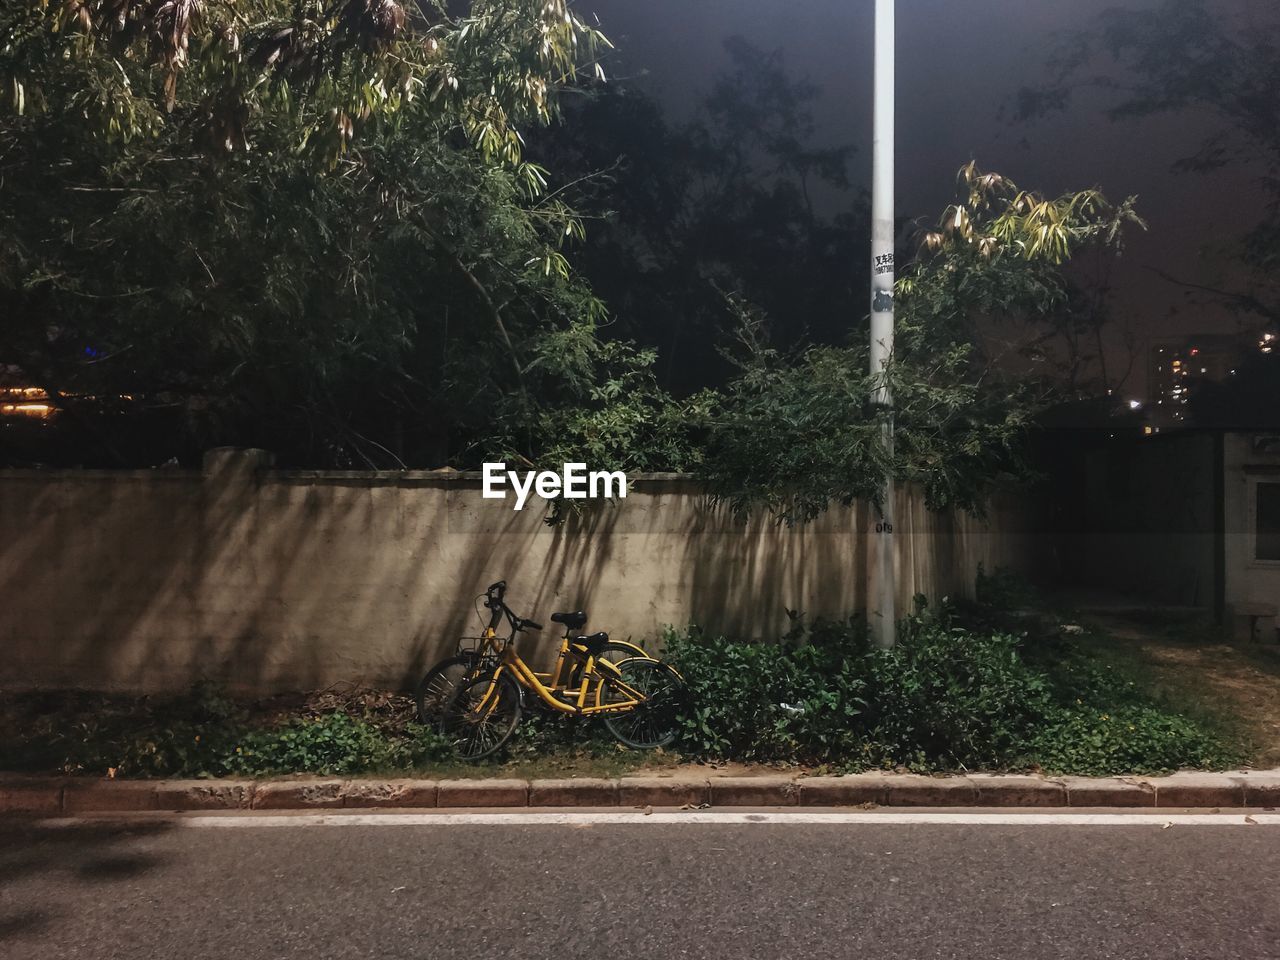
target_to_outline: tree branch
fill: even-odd
[[[1209,293],[1219,298],[1233,303],[1240,307],[1263,316],[1271,320],[1280,319],[1280,311],[1264,303],[1253,295],[1188,281],[1173,276],[1161,269],[1149,265],[1145,268],[1170,283],[1186,288]]]

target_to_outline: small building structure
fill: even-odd
[[[1205,608],[1238,637],[1276,642],[1280,599],[1280,431],[1188,429],[1146,436],[1120,435],[1080,452],[1072,465],[1054,479],[1056,508],[1051,545],[1059,575],[1068,582],[1121,593],[1145,603]]]

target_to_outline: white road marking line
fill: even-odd
[[[729,811],[653,812],[611,811],[607,812],[447,813],[384,813],[251,815],[215,814],[180,815],[162,820],[168,825],[183,828],[237,829],[242,828],[437,826],[544,826],[567,825],[766,825],[779,826],[809,824],[892,825],[1047,826],[1280,826],[1280,813],[1224,814],[1035,813],[861,812],[769,812]],[[38,821],[42,827],[78,827],[89,823],[154,820],[156,816],[87,816]]]

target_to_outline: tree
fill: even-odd
[[[1041,379],[1005,373],[1004,357],[983,349],[982,327],[1051,327],[1070,305],[1071,287],[1063,271],[1073,255],[1096,244],[1118,251],[1125,226],[1140,224],[1131,199],[1115,206],[1093,189],[1048,199],[970,163],[959,173],[960,197],[920,239],[918,256],[898,280],[896,348],[886,373],[894,399],[895,444],[892,453],[884,444],[882,427],[890,413],[868,400],[881,375],[870,374],[865,328],[845,347],[812,347],[791,358],[762,344],[756,335],[762,319],[745,309],[742,370],[714,413],[705,469],[717,492],[740,510],[762,505],[788,521],[812,519],[832,504],[878,499],[886,472],[899,481],[921,484],[931,509],[955,506],[980,512],[985,495],[1002,474],[1027,475],[1022,446],[1037,414],[1054,394]]]
[[[1018,114],[1022,120],[1065,108],[1079,89],[1102,90],[1112,97],[1111,116],[1115,119],[1137,118],[1167,113],[1196,111],[1213,118],[1218,124],[1193,153],[1176,161],[1174,168],[1197,173],[1235,167],[1250,170],[1265,199],[1258,221],[1224,254],[1247,269],[1246,283],[1239,287],[1194,284],[1166,275],[1166,279],[1215,299],[1246,317],[1272,325],[1280,321],[1280,144],[1280,56],[1280,11],[1273,5],[1251,5],[1243,11],[1205,0],[1165,0],[1140,9],[1111,9],[1100,15],[1097,28],[1068,38],[1054,63],[1052,76],[1046,83],[1020,92]]]
[[[565,102],[566,122],[535,134],[531,142],[572,187],[573,206],[600,211],[599,220],[589,223],[590,242],[575,254],[575,264],[617,316],[616,332],[659,351],[659,383],[682,394],[721,384],[734,372],[719,353],[732,337],[733,320],[721,292],[733,292],[770,316],[769,337],[782,348],[804,341],[838,343],[865,307],[869,228],[865,193],[851,188],[846,169],[854,150],[846,145],[820,146],[811,112],[819,89],[792,77],[780,53],[762,51],[735,37],[726,41],[729,64],[689,122],[671,123],[652,99],[630,86],[614,83]]]
[[[563,248],[583,235],[581,219],[560,199],[545,192],[547,172],[524,158],[520,131],[555,118],[559,95],[608,42],[559,0],[476,0],[462,16],[432,2],[405,9],[392,0],[86,0],[61,4],[20,0],[0,10],[0,316],[0,359],[46,389],[74,427],[74,456],[92,462],[151,463],[225,441],[265,445],[297,464],[387,466],[464,460],[493,441],[494,423],[518,423],[539,405],[549,377],[592,376],[603,305],[570,268]],[[549,336],[572,357],[550,370],[545,347]],[[115,398],[129,416],[114,416],[102,398]],[[518,443],[534,456],[527,432]]]

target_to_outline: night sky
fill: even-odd
[[[1253,223],[1258,194],[1244,170],[1209,175],[1173,173],[1169,167],[1215,128],[1210,118],[1187,114],[1113,123],[1102,114],[1107,102],[1094,94],[1077,99],[1069,113],[1018,127],[1002,116],[1020,86],[1049,78],[1045,64],[1063,34],[1089,27],[1091,17],[1105,8],[1150,6],[1137,0],[898,0],[898,204],[900,216],[935,218],[952,198],[955,171],[970,158],[1015,180],[1020,186],[1052,193],[1097,185],[1114,200],[1136,193],[1151,232],[1135,236],[1115,274],[1115,315],[1145,341],[1161,336],[1236,330],[1235,320],[1223,311],[1191,304],[1182,290],[1154,276],[1148,265],[1191,281],[1216,285],[1231,280],[1228,263],[1201,250],[1226,242]],[[686,115],[726,62],[721,41],[734,34],[765,50],[781,50],[790,73],[819,85],[824,92],[814,109],[821,143],[852,143],[859,149],[851,171],[856,181],[870,183],[871,34],[874,4],[869,0],[642,0],[578,0],[579,13],[595,13],[617,48],[612,73],[656,96],[673,116]],[[1139,397],[1146,388],[1141,358],[1124,392]],[[1250,9],[1252,0],[1221,0],[1231,11]],[[1112,364],[1124,362],[1118,336],[1110,349]]]

